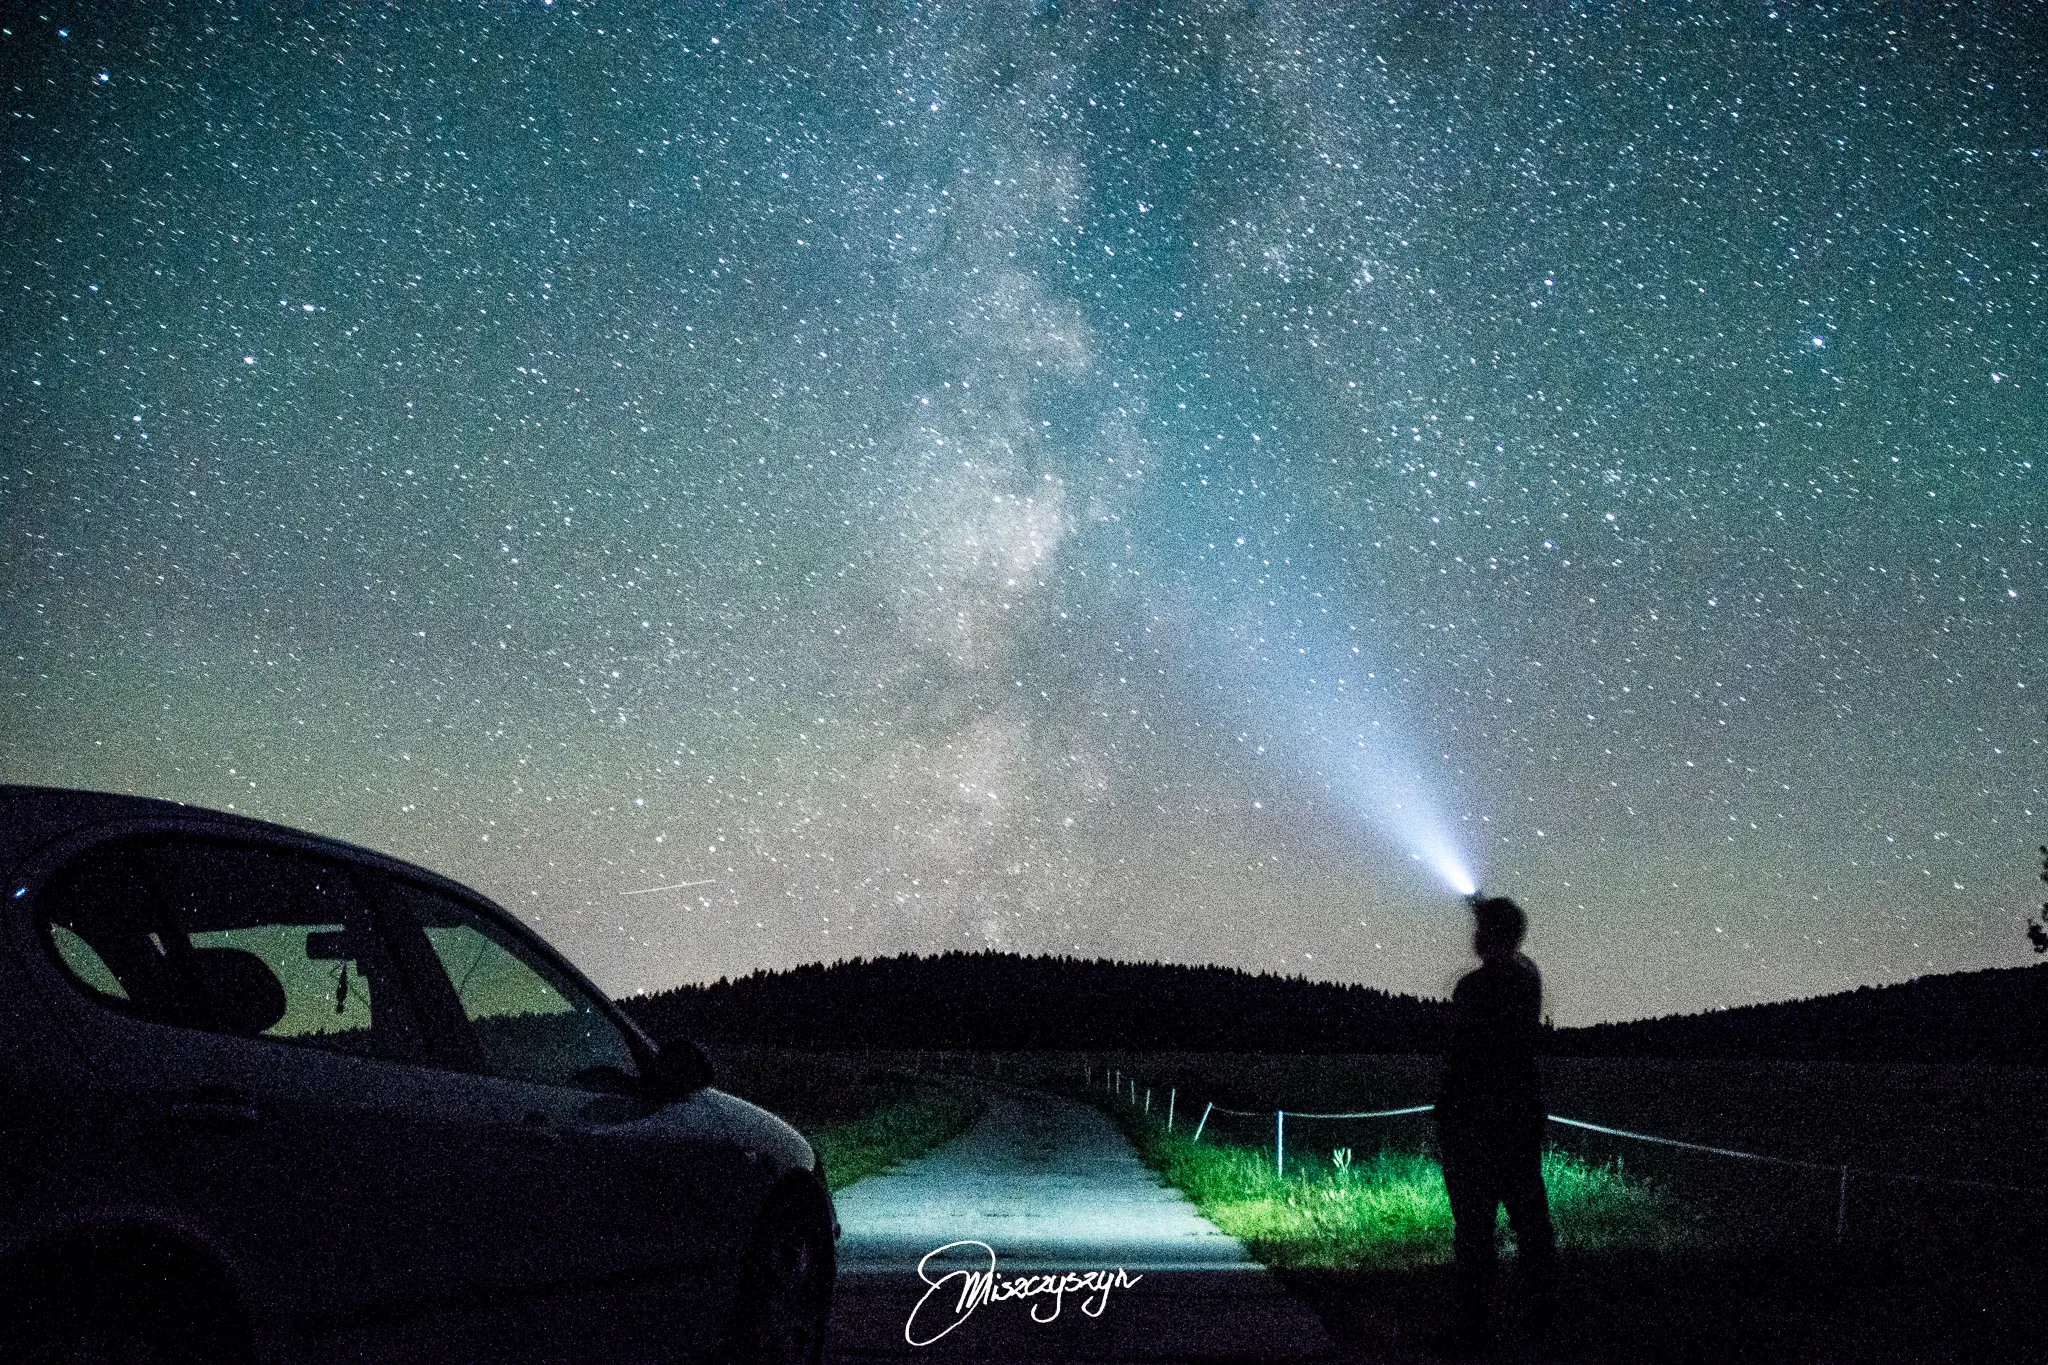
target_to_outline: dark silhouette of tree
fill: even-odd
[[[2042,905],[2043,916],[2041,920],[2029,919],[2026,932],[2036,954],[2048,953],[2048,901]],[[2048,845],[2044,845],[2039,848],[2043,869],[2039,878],[2044,882],[2048,882]]]
[[[1448,1004],[1355,985],[1205,966],[1027,957],[985,950],[811,964],[678,988],[620,1002],[655,1036],[809,1049],[1088,1050],[1321,1053],[1351,1052],[1440,1053],[1448,1037]],[[1545,1030],[1541,1050],[1552,1055],[1741,1058],[1819,1061],[2048,1064],[2048,1034],[2012,1028],[2012,1020],[2048,1017],[2048,963],[1933,976],[1828,996],[1629,1022]]]
[[[1315,1052],[1434,1052],[1443,1045],[1447,1004],[1365,987],[1216,967],[957,952],[816,964],[675,989],[621,1002],[652,1034],[802,1048],[1071,1049]]]
[[[2048,962],[2043,964],[1926,976],[1887,986],[1865,986],[1832,995],[1554,1031],[1544,1046],[1553,1055],[1752,1059],[1797,1061],[2048,1064],[2048,1036],[2012,1026],[2012,1020],[2048,1017]]]

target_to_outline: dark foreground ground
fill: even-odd
[[[2048,1197],[1855,1177],[1843,1209],[1834,1172],[1791,1170],[1563,1134],[1588,1157],[1626,1159],[1629,1169],[1669,1188],[1700,1213],[1710,1249],[1674,1255],[1566,1253],[1558,1327],[1547,1343],[1529,1343],[1520,1323],[1511,1264],[1503,1270],[1504,1360],[1605,1365],[1622,1362],[2048,1362]],[[1849,1161],[1958,1179],[2048,1185],[2048,1155],[2012,1134],[2042,1132],[2043,1076],[2028,1069],[1742,1067],[1600,1063],[1555,1076],[1563,1107],[1595,1119],[1706,1140],[1731,1140],[1815,1162]],[[1279,1285],[1318,1316],[1340,1359],[1364,1362],[1434,1361],[1429,1342],[1449,1319],[1451,1281],[1448,1266],[1406,1271],[1277,1271]],[[1425,1062],[1408,1059],[1188,1059],[1152,1056],[1126,1063],[1147,1078],[1160,1073],[1201,1095],[1227,1081],[1252,1105],[1277,1092],[1331,1108],[1403,1101],[1427,1079]],[[873,1103],[863,1084],[877,1059],[762,1052],[727,1054],[733,1081],[824,1119]],[[1120,1356],[1145,1305],[1126,1295],[1107,1324],[1073,1321],[1066,1347],[1085,1359],[1282,1359],[1302,1348],[1273,1340],[1249,1352],[1239,1332],[1204,1333],[1194,1317],[1229,1305],[1188,1301],[1173,1310],[1179,1349],[1162,1339]],[[1010,1057],[1001,1076],[1065,1087],[1082,1059]],[[992,1077],[990,1059],[897,1059],[904,1069]],[[859,1356],[897,1338],[894,1311],[872,1343],[843,1336],[834,1347]],[[1050,1345],[1035,1328],[986,1357],[1017,1365],[1017,1347]],[[971,1357],[981,1319],[943,1345]],[[1326,1141],[1370,1141],[1364,1131],[1331,1135]],[[1832,1238],[1838,1214],[1845,1215],[1842,1245]],[[934,1353],[897,1346],[908,1359]]]
[[[1179,1193],[1162,1185],[1100,1110],[1047,1092],[990,1081],[987,1107],[978,1122],[954,1140],[839,1193],[838,1212],[843,1225],[828,1358],[837,1365],[998,1362],[1002,1365],[1344,1365],[1314,1313],[1290,1295],[1234,1240],[1215,1230]],[[944,1305],[957,1301],[957,1287],[920,1306],[928,1283],[954,1267],[987,1266],[975,1255],[943,1256],[923,1280],[917,1268],[924,1254],[960,1239],[976,1239],[1005,1278],[1123,1269],[1132,1281],[1108,1291],[986,1303],[958,1320]]]
[[[1914,1247],[1887,1249],[1749,1251],[1739,1256],[1697,1257],[1664,1261],[1576,1258],[1566,1268],[1557,1327],[1549,1343],[1530,1343],[1515,1310],[1510,1280],[1501,1358],[1551,1362],[2022,1362],[2048,1359],[2048,1313],[2040,1264],[2010,1254],[1959,1256],[1932,1263]],[[1288,1290],[1318,1313],[1334,1340],[1362,1361],[1433,1361],[1427,1342],[1448,1317],[1452,1285],[1447,1267],[1411,1272],[1293,1271],[1279,1274]]]
[[[1789,1169],[1552,1128],[1551,1140],[1585,1159],[1623,1161],[1629,1173],[1670,1191],[1698,1221],[1705,1250],[1673,1255],[1568,1253],[1558,1330],[1541,1349],[1528,1344],[1515,1320],[1512,1274],[1503,1274],[1507,1358],[1563,1362],[2048,1362],[2048,1176],[2048,1074],[2037,1068],[1552,1058],[1546,1065],[1552,1110],[1611,1125],[1812,1162],[1821,1169]],[[1149,1054],[1114,1060],[1152,1085],[1247,1108],[1372,1109],[1426,1099],[1439,1062],[1427,1057],[1288,1057]],[[1281,1271],[1287,1289],[1319,1313],[1334,1340],[1362,1360],[1430,1360],[1423,1345],[1449,1318],[1451,1283],[1448,1266],[1411,1271]],[[1427,1147],[1432,1133],[1425,1116],[1371,1128],[1289,1122],[1289,1142]],[[1224,1135],[1249,1145],[1269,1138],[1270,1120],[1247,1120]],[[1836,1163],[1852,1166],[1846,1205],[1840,1199]],[[1936,1181],[2031,1187],[2031,1194]],[[1912,1173],[1932,1180],[1885,1179],[1871,1172]]]

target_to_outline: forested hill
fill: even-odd
[[[1025,956],[986,951],[843,961],[685,987],[621,1002],[656,1038],[676,1036],[810,1048],[1046,1049],[1319,1052],[1401,1052],[1441,1050],[1449,1005],[1368,988],[1228,969]]]
[[[1443,1048],[1448,1004],[1349,985],[1207,967],[952,952],[813,965],[671,990],[622,1002],[653,1034],[809,1048],[1049,1049],[1316,1052],[1438,1052]],[[1943,975],[1804,1000],[1548,1032],[1545,1049],[1554,1055],[1763,1058],[1794,1060],[2048,1063],[2048,965]]]
[[[1547,1050],[1557,1055],[1664,1056],[1949,1063],[1974,1061],[2048,1065],[2048,965],[1926,976],[1898,984],[1800,1000],[1556,1031]]]

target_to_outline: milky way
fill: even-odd
[[[416,858],[498,897],[621,993],[817,959],[966,947],[1211,962],[1438,993],[1461,964],[1464,911],[1429,861],[1455,859],[1525,903],[1560,1022],[1704,1007],[2021,960],[2044,809],[2048,192],[2041,25],[1987,6],[1685,7],[511,5],[55,7],[6,19],[0,193],[0,779],[133,791],[250,812]]]

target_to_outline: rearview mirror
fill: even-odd
[[[356,935],[347,930],[313,931],[306,935],[306,958],[315,961],[341,961],[358,959],[363,956]]]

